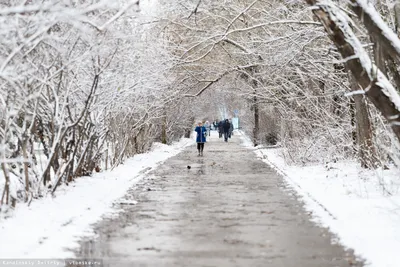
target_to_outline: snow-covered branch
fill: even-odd
[[[346,65],[352,72],[357,81],[366,92],[366,95],[388,121],[400,142],[400,96],[388,79],[376,66],[372,61],[360,42],[351,29],[348,18],[333,2],[329,1],[307,0],[307,3],[313,6],[313,12],[323,24],[330,38],[334,43],[341,54],[343,58],[351,58],[346,61]]]
[[[350,6],[364,24],[370,34],[376,36],[384,49],[386,56],[390,57],[398,63],[400,63],[400,40],[390,27],[384,22],[380,15],[375,8],[372,2],[365,0],[351,0],[351,4]]]

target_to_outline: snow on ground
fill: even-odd
[[[125,161],[125,163],[111,171],[106,171],[95,174],[91,177],[81,177],[68,186],[63,186],[58,189],[55,197],[48,196],[42,199],[32,201],[29,207],[25,204],[19,203],[14,213],[10,218],[0,221],[0,258],[67,258],[75,256],[66,249],[77,248],[79,237],[95,234],[91,230],[90,225],[98,221],[104,216],[111,216],[117,212],[112,207],[113,202],[124,196],[127,190],[144,177],[146,173],[167,159],[177,154],[187,146],[194,144],[194,139],[184,139],[169,146],[158,143],[154,144],[150,152],[137,155]]]
[[[399,170],[370,171],[359,168],[357,162],[341,162],[302,167],[286,165],[282,157],[280,148],[259,148],[253,148],[256,155],[280,172],[288,184],[297,191],[304,201],[306,209],[314,214],[315,221],[332,230],[343,245],[355,249],[355,253],[365,259],[370,267],[400,267],[400,259],[397,255],[400,244],[400,181]],[[185,147],[194,143],[194,139],[183,139],[171,146],[155,144],[150,152],[138,155],[128,160],[122,165],[113,170],[95,174],[91,177],[83,177],[68,186],[61,186],[54,197],[48,196],[42,199],[33,201],[30,207],[20,203],[11,218],[0,221],[0,258],[66,258],[74,256],[69,250],[77,247],[79,238],[86,235],[94,235],[90,226],[105,216],[111,216],[117,212],[111,205],[123,196],[129,188],[142,179],[150,169],[177,154]],[[243,146],[252,147],[250,140],[242,133]]]
[[[355,250],[355,254],[360,256],[367,261],[368,267],[400,267],[399,253],[400,241],[400,172],[395,169],[374,171],[362,169],[357,162],[340,162],[301,167],[287,165],[281,155],[281,148],[271,148],[253,147],[249,138],[241,133],[243,145],[253,149],[257,156],[277,170],[291,187],[296,190],[305,203],[305,208],[314,215],[314,221],[328,228],[338,237],[341,244]]]

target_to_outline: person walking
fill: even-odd
[[[224,121],[222,120],[218,122],[218,128],[219,138],[221,138],[223,134],[223,125]]]
[[[230,139],[233,134],[234,127],[232,121],[232,119],[230,119],[229,122],[230,122],[229,137]]]
[[[198,156],[203,156],[204,145],[206,141],[207,131],[205,127],[203,126],[202,122],[199,122],[195,129],[195,131],[197,134],[196,140],[198,153]]]
[[[209,137],[211,133],[211,123],[210,125],[209,121],[206,121],[204,125],[207,131]]]
[[[213,130],[217,130],[217,126],[218,124],[217,120],[214,120],[213,125]]]
[[[222,129],[223,127],[224,138],[225,142],[228,142],[228,140],[231,124],[228,119],[226,119],[223,124]]]

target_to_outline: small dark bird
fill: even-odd
[[[191,165],[190,167],[188,164],[187,169],[191,169]]]

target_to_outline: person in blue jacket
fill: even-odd
[[[197,144],[198,156],[203,156],[204,144],[206,142],[207,130],[203,125],[202,122],[199,122],[195,129],[195,131],[197,134],[196,140]]]

